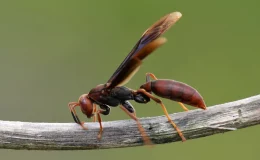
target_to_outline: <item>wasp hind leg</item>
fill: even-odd
[[[168,120],[172,125],[175,129],[181,138],[183,142],[187,140],[186,139],[183,135],[183,134],[176,124],[174,123],[170,117],[166,108],[160,99],[159,99],[155,97],[151,94],[143,89],[139,89],[138,91],[137,89],[137,93],[142,93],[149,97],[150,98],[155,101],[155,102],[160,104],[164,112],[164,113]]]

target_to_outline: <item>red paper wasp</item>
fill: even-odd
[[[89,118],[93,117],[94,121],[96,114],[100,125],[100,130],[98,136],[99,140],[101,138],[103,129],[101,121],[102,122],[100,114],[107,115],[110,113],[110,106],[113,107],[119,106],[123,110],[133,119],[137,122],[138,128],[146,145],[151,143],[151,142],[136,116],[134,108],[128,100],[133,100],[139,103],[148,103],[151,99],[160,104],[168,120],[176,130],[184,142],[185,138],[182,133],[171,119],[164,105],[161,100],[153,96],[152,93],[156,94],[157,96],[176,101],[186,110],[188,109],[182,104],[184,103],[199,108],[206,109],[206,106],[200,94],[193,88],[183,83],[171,80],[157,79],[153,74],[149,73],[146,76],[146,83],[142,85],[138,90],[133,90],[123,86],[123,85],[127,83],[138,70],[142,64],[142,60],[146,58],[149,54],[166,42],[166,39],[160,36],[166,31],[175,23],[177,22],[182,15],[178,12],[173,12],[163,17],[144,32],[140,39],[111,77],[105,84],[101,84],[92,89],[88,94],[81,95],[78,101],[69,103],[69,107],[75,122],[82,126],[82,128],[87,129],[84,125],[84,122],[81,122],[76,114],[75,109],[76,106],[80,106],[82,112]],[[99,109],[95,106],[97,105],[101,108]]]

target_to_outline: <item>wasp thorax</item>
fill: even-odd
[[[93,114],[92,115],[93,111],[93,103],[90,99],[87,94],[82,94],[84,95],[81,95],[79,99],[79,103],[81,108],[81,111],[89,118],[91,118]]]

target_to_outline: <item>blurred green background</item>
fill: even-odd
[[[115,0],[107,1],[79,1],[50,1],[9,0],[11,1],[1,1],[0,8],[0,71],[1,75],[0,92],[1,120],[44,122],[74,122],[67,108],[68,102],[76,101],[81,94],[86,93],[98,84],[105,83],[137,41],[142,33],[153,23],[166,14],[175,11],[180,11],[183,15],[180,21],[169,31],[165,35],[169,41],[146,60],[141,69],[126,86],[136,89],[145,82],[145,72],[152,72],[159,78],[168,78],[184,82],[196,88],[203,96],[208,106],[236,100],[259,94],[260,90],[259,86],[260,30],[260,2],[255,0],[241,1],[226,1],[222,0],[214,1],[201,0],[191,1],[162,0],[124,1]],[[140,159],[158,159],[207,160],[232,159],[241,160],[245,159],[252,160],[259,160],[260,127],[256,126],[241,130],[188,141],[184,143],[175,143],[159,145],[152,149],[146,147],[85,151],[28,151],[0,150],[1,159],[20,159],[32,160],[61,159],[65,160],[78,159],[108,160],[123,159],[127,160]],[[161,108],[154,104],[144,105],[133,103],[137,111],[139,117],[163,115]],[[113,108],[109,116],[103,116],[104,121],[123,119],[129,119],[119,108]],[[182,111],[178,104],[168,100],[163,100],[170,113]]]

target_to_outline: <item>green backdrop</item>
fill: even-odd
[[[260,2],[255,0],[241,1],[227,1],[223,0],[213,1],[202,0],[190,1],[163,0],[99,1],[90,0],[84,1],[50,1],[9,0],[11,1],[1,1],[0,8],[0,72],[1,76],[0,89],[0,120],[44,122],[73,122],[67,106],[68,102],[77,100],[80,95],[87,92],[98,84],[105,83],[133,46],[144,31],[159,18],[172,11],[179,11],[184,15],[179,22],[165,34],[168,40],[166,44],[145,60],[141,69],[126,86],[136,89],[145,82],[145,72],[152,72],[159,78],[168,78],[184,82],[196,88],[203,96],[208,106],[232,101],[259,94],[260,90],[259,85],[260,78],[259,73],[260,64],[259,62],[260,12],[259,8]],[[174,143],[162,145],[158,145],[152,149],[146,147],[85,151],[28,151],[0,150],[1,159],[39,160],[54,159],[70,160],[75,159],[111,160],[120,159],[128,160],[139,159],[155,159],[210,160],[228,159],[245,160],[259,160],[260,126],[256,126],[236,131],[188,141],[184,143]],[[133,103],[137,111],[139,117],[163,115],[161,108],[155,104],[144,105]],[[119,108],[113,108],[109,116],[103,116],[104,121],[124,119],[129,119]],[[168,100],[163,100],[170,113],[183,111],[178,104]]]

